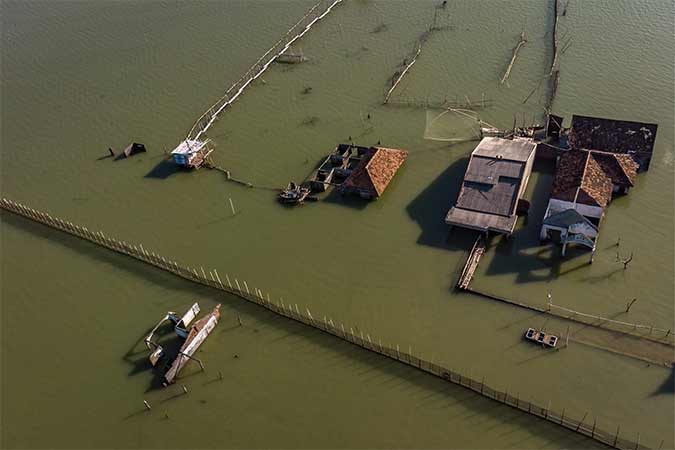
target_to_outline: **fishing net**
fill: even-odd
[[[457,142],[479,139],[481,123],[479,116],[475,111],[454,108],[441,110],[437,109],[427,109],[426,114],[426,125],[424,133],[424,139],[440,141]]]

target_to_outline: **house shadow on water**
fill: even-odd
[[[457,199],[464,175],[470,158],[466,157],[454,162],[444,171],[406,207],[407,214],[419,225],[421,231],[416,243],[422,245],[451,250],[462,250],[469,251],[477,235],[477,231],[456,227],[450,228],[444,221],[447,212]]]
[[[343,194],[339,192],[339,189],[335,188],[331,188],[329,192],[320,201],[332,204],[337,204],[343,206],[352,208],[357,210],[361,210],[365,209],[370,201],[359,197],[354,195]]]
[[[171,160],[163,159],[144,176],[144,178],[149,178],[160,179],[164,180],[177,173],[185,171],[181,168]]]
[[[554,171],[552,162],[544,162],[536,161],[532,172],[538,176],[531,178],[525,197],[529,199],[531,206],[527,215],[519,219],[518,227],[511,237],[501,236],[495,236],[490,240],[486,254],[489,264],[485,275],[499,275],[515,273],[517,283],[550,281],[571,272],[587,268],[589,264],[590,254],[587,250],[572,246],[568,248],[566,256],[562,257],[560,245],[549,241],[542,243],[539,237],[541,227],[551,193]],[[562,270],[563,263],[576,259],[579,263],[570,269]]]

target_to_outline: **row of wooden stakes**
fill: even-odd
[[[302,313],[297,303],[284,302],[283,297],[274,302],[269,295],[257,288],[251,288],[246,281],[239,282],[237,278],[232,279],[226,274],[224,283],[215,269],[207,271],[202,267],[198,270],[192,267],[179,265],[177,262],[146,250],[142,245],[134,245],[106,236],[103,232],[90,230],[25,206],[4,198],[0,202],[1,208],[35,221],[131,257],[191,281],[229,293],[261,306],[280,315],[320,330],[365,349],[406,364],[460,386],[466,387],[483,396],[549,421],[608,445],[624,450],[636,450],[644,447],[639,444],[639,433],[637,442],[619,438],[619,429],[611,434],[598,428],[595,421],[592,427],[584,423],[587,413],[581,421],[565,415],[565,409],[561,414],[551,410],[550,405],[544,407],[490,387],[484,380],[480,381],[441,365],[414,355],[412,346],[408,346],[408,351],[401,350],[400,345],[388,345],[361,330],[356,333],[352,327],[346,328],[341,322],[338,327],[331,318],[315,319],[307,307]]]

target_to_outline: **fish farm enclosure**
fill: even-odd
[[[675,449],[675,241],[672,234],[675,215],[675,10],[659,0],[596,2],[577,0],[501,1],[253,0],[242,2],[2,2],[0,12],[3,60],[0,171],[0,431],[0,446],[7,448],[573,448]]]

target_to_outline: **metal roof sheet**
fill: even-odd
[[[484,137],[473,152],[472,155],[513,161],[526,162],[534,150],[536,146],[531,140],[521,139],[505,139],[494,137]]]

